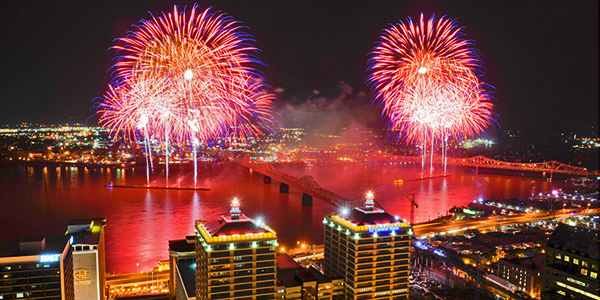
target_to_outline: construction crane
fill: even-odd
[[[398,180],[394,182],[397,183],[400,191],[411,203],[410,214],[410,224],[413,225],[414,223],[414,209],[417,208],[418,208],[418,206],[414,198],[415,196],[414,192],[411,198],[410,196],[409,196],[401,189],[400,184],[404,183],[400,180]]]

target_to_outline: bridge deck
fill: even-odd
[[[339,207],[350,207],[357,202],[353,201],[345,197],[323,188],[316,182],[312,176],[308,175],[298,178],[284,173],[277,170],[269,163],[252,163],[247,160],[236,160],[235,163],[236,163],[279,181],[302,191],[307,194],[320,199],[326,202]]]

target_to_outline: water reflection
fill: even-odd
[[[336,208],[317,199],[313,199],[313,207],[301,206],[302,193],[292,188],[289,194],[279,194],[279,183],[273,179],[272,184],[264,184],[262,175],[239,166],[227,164],[218,166],[208,165],[198,173],[198,186],[210,188],[210,192],[194,191],[129,189],[103,187],[109,182],[116,184],[142,185],[146,183],[146,173],[138,170],[83,169],[41,168],[0,167],[0,202],[9,213],[0,218],[0,239],[22,236],[58,235],[65,232],[67,222],[71,219],[101,217],[106,218],[107,272],[135,272],[137,262],[140,270],[150,270],[157,262],[168,258],[168,241],[194,234],[194,221],[215,219],[228,212],[231,199],[236,196],[240,199],[242,212],[250,217],[259,217],[277,231],[280,245],[293,249],[298,241],[310,244],[323,244],[323,216],[336,211]],[[410,216],[410,203],[399,189],[411,197],[413,193],[419,206],[415,211],[416,221],[424,221],[444,214],[454,205],[466,205],[477,198],[491,199],[528,196],[532,193],[549,192],[553,184],[540,179],[483,174],[477,175],[459,170],[449,169],[450,177],[427,180],[415,180],[420,173],[420,167],[413,165],[371,165],[345,163],[347,164],[277,165],[278,169],[297,177],[311,174],[321,186],[352,199],[362,199],[368,190],[375,192],[377,202],[392,214],[408,220]],[[173,169],[171,175],[182,186],[193,185],[193,170]],[[162,171],[156,171],[150,183],[159,185],[165,182]],[[405,181],[400,185],[393,183],[399,179]]]

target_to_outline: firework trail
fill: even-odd
[[[409,18],[406,23],[401,22],[383,31],[379,41],[371,53],[369,64],[369,75],[367,81],[375,92],[375,100],[382,108],[384,117],[388,119],[392,130],[400,132],[406,142],[421,146],[424,156],[427,142],[431,142],[432,152],[434,143],[438,142],[442,144],[442,154],[446,153],[444,148],[448,138],[458,140],[479,135],[493,122],[491,97],[487,90],[492,88],[480,80],[482,62],[472,43],[461,38],[464,35],[461,28],[456,26],[456,21],[443,18],[436,20],[434,15],[426,22],[422,13],[419,22],[415,23]]]
[[[114,77],[102,102],[97,105],[101,126],[109,128],[114,138],[121,137],[128,141],[145,140],[147,152],[151,151],[148,140],[156,140],[164,145],[168,185],[168,164],[170,143],[182,147],[192,146],[195,158],[197,146],[209,146],[217,142],[235,139],[247,139],[261,134],[274,123],[271,113],[271,103],[274,98],[261,76],[253,67],[262,64],[253,54],[258,50],[252,46],[253,38],[242,30],[242,25],[224,14],[213,13],[208,9],[199,12],[196,4],[187,15],[175,6],[172,12],[140,22],[126,37],[119,39],[114,47],[119,55],[113,67]]]

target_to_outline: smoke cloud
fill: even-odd
[[[283,127],[290,128],[303,128],[314,131],[319,131],[325,134],[338,134],[348,127],[371,128],[379,125],[379,113],[376,108],[371,106],[371,96],[363,91],[355,92],[351,86],[341,81],[332,93],[332,97],[323,96],[322,92],[315,90],[303,102],[294,97],[288,100],[284,100],[274,106],[274,110],[280,116]],[[276,88],[281,92],[284,88]]]

